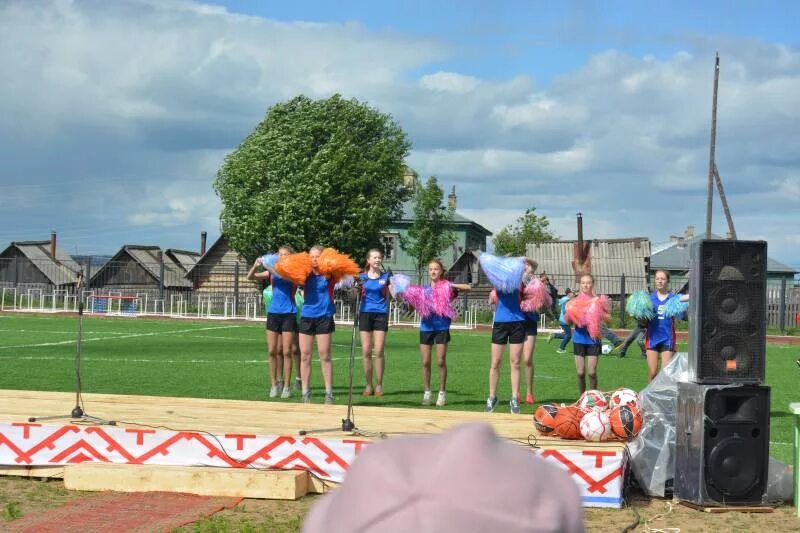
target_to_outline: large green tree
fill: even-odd
[[[455,235],[451,229],[455,210],[451,207],[443,207],[443,190],[439,187],[436,177],[432,176],[427,181],[425,185],[419,184],[414,188],[413,205],[413,220],[406,235],[400,237],[400,246],[414,259],[418,278],[421,279],[423,270],[430,260],[436,257],[455,241]]]
[[[301,96],[269,108],[264,119],[236,150],[228,155],[219,171],[214,187],[223,204],[221,215],[222,231],[232,248],[250,260],[283,244],[305,249],[315,244],[337,247],[360,260],[368,249],[380,244],[380,234],[392,219],[399,217],[407,193],[403,183],[404,160],[410,150],[410,143],[400,127],[390,116],[354,99],[348,100],[336,95],[326,99],[314,100]]]
[[[495,254],[502,255],[525,256],[527,243],[556,239],[556,235],[550,231],[549,222],[546,216],[535,215],[535,207],[530,207],[523,215],[517,219],[515,224],[504,227],[493,240]]]

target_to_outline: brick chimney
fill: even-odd
[[[50,255],[53,260],[56,260],[56,252],[57,238],[55,230],[53,230],[52,232],[51,230],[50,245]]]
[[[200,256],[204,255],[206,251],[207,239],[207,232],[205,231],[201,231]]]
[[[452,210],[456,209],[457,201],[455,186],[453,186],[451,192],[448,196],[448,204],[449,208],[454,209]]]

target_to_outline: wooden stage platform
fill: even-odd
[[[404,435],[439,433],[464,422],[484,422],[490,424],[499,436],[525,446],[535,444],[533,451],[559,463],[575,475],[576,482],[585,484],[585,497],[616,500],[621,489],[608,494],[609,479],[621,485],[625,464],[625,444],[618,442],[589,443],[539,435],[533,426],[531,413],[521,415],[459,411],[427,408],[355,407],[353,419],[360,432],[353,434],[341,432],[341,420],[346,416],[346,406],[262,401],[250,401],[99,394],[83,394],[83,404],[88,415],[118,422],[116,427],[75,424],[67,417],[28,423],[29,418],[67,415],[75,405],[75,393],[8,390],[0,390],[0,474],[62,477],[66,471],[88,463],[123,464],[129,467],[176,468],[175,456],[187,453],[168,446],[184,446],[188,442],[202,442],[208,461],[188,468],[226,466],[233,470],[277,468],[315,470],[313,463],[333,481],[339,481],[326,465],[342,464],[342,474],[365,442]],[[274,463],[279,446],[290,445],[279,467]],[[302,450],[302,446],[323,450],[321,462]],[[616,477],[609,477],[608,466],[620,469]],[[347,446],[346,452],[340,452],[331,445]],[[606,469],[588,472],[590,464]],[[575,457],[583,457],[585,465],[578,464]],[[90,440],[100,438],[99,445]],[[309,431],[301,437],[300,430]]]

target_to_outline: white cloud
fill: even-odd
[[[74,228],[78,238],[93,239],[89,225],[66,222],[80,216],[118,231],[104,237],[108,249],[116,249],[122,241],[135,242],[147,228],[184,228],[194,244],[197,226],[215,224],[219,206],[211,186],[222,159],[256,125],[269,105],[302,93],[318,98],[337,92],[364,100],[395,116],[415,144],[409,161],[423,176],[437,175],[444,187],[458,186],[459,211],[494,230],[512,222],[530,206],[551,219],[558,235],[574,237],[574,212],[585,212],[588,227],[598,237],[645,235],[658,242],[692,222],[700,228],[704,220],[714,50],[722,51],[717,160],[740,235],[769,235],[776,258],[800,264],[800,255],[790,241],[797,225],[800,165],[800,52],[792,46],[731,38],[685,42],[684,49],[666,58],[604,50],[545,86],[535,85],[536,72],[510,72],[487,80],[440,64],[459,50],[440,40],[370,29],[358,23],[330,24],[279,21],[230,13],[221,7],[187,1],[123,0],[112,2],[9,2],[0,4],[0,69],[8,74],[0,86],[0,153],[6,169],[0,174],[1,238],[17,239],[16,230],[64,225]],[[418,76],[433,64],[437,71]],[[715,219],[723,223],[717,203]]]

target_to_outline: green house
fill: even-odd
[[[453,244],[439,253],[439,257],[443,262],[446,269],[454,273],[459,272],[466,276],[477,271],[477,251],[484,252],[487,246],[487,238],[491,236],[492,232],[476,222],[455,211],[452,230],[457,238]],[[404,272],[410,274],[415,272],[415,260],[400,247],[400,236],[406,236],[413,221],[413,201],[407,201],[403,207],[403,213],[400,219],[392,221],[382,236],[382,242],[385,253],[384,264],[395,272]],[[456,208],[457,197],[454,186],[447,200],[450,207]]]

